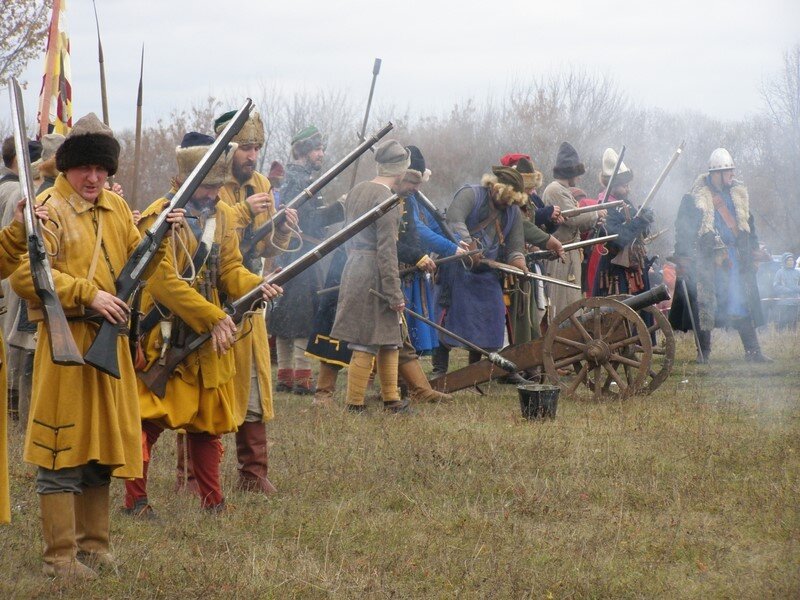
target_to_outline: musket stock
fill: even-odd
[[[400,197],[394,194],[284,268],[266,277],[268,283],[281,286],[304,271],[398,205]],[[162,361],[153,365],[145,372],[137,373],[141,380],[156,396],[163,397],[166,392],[166,386],[172,372],[179,364],[211,338],[211,333],[198,334],[190,331],[186,337],[185,343],[182,348],[170,347]],[[237,325],[262,297],[261,286],[259,285],[233,303],[226,311]]]
[[[25,121],[21,90],[16,78],[12,77],[8,81],[13,118],[14,136],[21,191],[26,200],[24,211],[24,219],[31,272],[35,291],[41,302],[45,326],[49,333],[51,356],[53,363],[61,365],[80,365],[84,363],[68,325],[62,306],[55,290],[50,264],[44,243],[40,224],[34,213],[35,198],[30,163],[30,158],[25,130]]]
[[[252,101],[248,98],[245,103],[237,112],[175,194],[169,204],[159,215],[152,226],[145,232],[142,240],[128,259],[116,281],[116,296],[127,303],[138,285],[142,274],[155,257],[162,242],[171,226],[167,221],[167,215],[171,211],[185,206],[223,152],[230,151],[229,142],[247,120],[253,107]],[[120,377],[116,346],[121,325],[104,319],[92,344],[83,359],[99,370],[116,378]]]
[[[285,221],[287,208],[297,209],[314,196],[337,176],[361,156],[365,152],[393,129],[394,125],[389,123],[370,138],[364,141],[347,155],[296,196],[287,202],[273,215],[271,219],[259,228],[254,230],[252,234],[247,240],[243,240],[240,247],[243,256],[247,257],[253,253],[258,243],[270,234],[274,229]]]

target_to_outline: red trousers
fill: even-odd
[[[203,509],[219,506],[225,501],[221,488],[219,467],[222,456],[221,436],[204,433],[187,433],[187,440]],[[142,425],[143,461],[143,478],[125,481],[125,508],[132,508],[137,500],[147,499],[147,479],[152,449],[164,429],[153,421],[143,421]]]

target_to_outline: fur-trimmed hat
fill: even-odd
[[[524,183],[521,174],[513,168],[501,166],[494,166],[492,169],[492,174],[485,174],[481,180],[481,185],[490,188],[494,193],[494,198],[501,203],[509,205],[516,204],[523,207],[528,201],[528,196],[524,190]]]
[[[607,148],[604,152],[602,158],[602,167],[600,177],[600,181],[601,185],[606,186],[613,173],[619,157],[616,151],[612,148]],[[627,167],[623,161],[620,165],[617,175],[614,180],[615,185],[627,185],[633,178],[633,172]]]
[[[120,148],[119,142],[114,138],[113,131],[98,118],[95,113],[90,113],[79,119],[56,152],[56,165],[59,171],[64,172],[72,168],[90,165],[97,165],[106,169],[109,176],[113,176],[117,171]]]
[[[258,112],[253,111],[238,133],[233,137],[231,141],[236,143],[240,146],[247,145],[258,145],[263,146],[265,139],[264,125]],[[231,110],[218,117],[214,122],[214,131],[217,136],[221,133],[231,120],[236,114],[237,110]]]
[[[579,176],[585,174],[585,168],[573,146],[567,142],[562,142],[558,151],[555,165],[553,168],[553,176],[557,179],[571,179]]]
[[[542,173],[536,169],[535,165],[528,155],[522,155],[510,166],[519,172],[522,176],[525,189],[536,189],[541,185],[543,178]]]
[[[410,151],[396,140],[386,140],[377,146],[374,157],[377,164],[377,172],[378,176],[390,177],[402,175],[406,172],[410,165]]]
[[[185,181],[207,152],[214,141],[213,137],[197,132],[188,132],[183,138],[180,145],[176,149],[176,156],[178,171],[176,178],[181,182]],[[203,185],[219,186],[223,185],[230,175],[234,152],[238,145],[232,142],[213,166],[203,181]]]
[[[291,140],[292,158],[298,159],[310,153],[311,151],[324,146],[324,142],[322,134],[315,125],[310,125],[297,133]]]
[[[42,151],[40,160],[38,166],[39,174],[44,177],[56,177],[58,173],[56,166],[56,160],[55,155],[57,150],[63,143],[65,139],[63,135],[56,133],[50,133],[43,136],[41,140],[42,146]]]
[[[285,169],[282,163],[276,160],[271,163],[268,174],[268,178],[277,177],[285,177]]]
[[[417,184],[426,182],[430,179],[431,171],[426,168],[426,163],[424,157],[418,147],[410,145],[405,148],[409,151],[410,164],[404,180]]]

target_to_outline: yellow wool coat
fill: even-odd
[[[242,424],[246,416],[252,381],[251,373],[254,359],[261,402],[263,422],[270,421],[274,416],[272,394],[270,354],[267,329],[263,311],[254,312],[242,325],[241,329],[249,334],[234,345],[234,353],[236,372],[234,380],[235,394],[234,415],[238,425]],[[236,228],[240,241],[246,237],[250,228],[259,228],[276,213],[273,202],[268,210],[254,217],[245,198],[255,193],[269,193],[272,197],[270,181],[257,171],[248,181],[242,184],[235,180],[229,180],[220,191],[220,199],[234,209],[236,216]],[[266,258],[265,271],[271,270],[270,258],[288,245],[288,236],[276,230],[271,244],[268,240],[263,240],[257,247],[259,255]]]
[[[0,343],[0,523],[8,523],[10,519],[10,508],[7,445],[7,375],[6,371],[4,345]],[[26,251],[26,239],[24,225],[15,221],[0,231],[0,277],[8,277],[19,265],[20,256]]]
[[[116,379],[90,366],[60,366],[52,363],[47,330],[40,321],[35,353],[32,398],[23,459],[32,464],[55,470],[83,465],[93,461],[110,466],[114,476],[127,478],[142,477],[141,427],[135,377],[127,337],[119,336],[116,348],[121,378]],[[54,234],[43,236],[51,256],[52,274],[56,292],[68,317],[78,317],[92,301],[99,290],[115,293],[115,279],[140,241],[129,207],[121,197],[107,190],[103,190],[94,204],[83,199],[71,186],[63,175],[59,175],[54,186],[38,196],[37,203],[48,198],[50,221],[46,227]],[[29,301],[32,318],[40,306],[31,277],[30,264],[26,255],[11,278],[12,287],[20,297]],[[79,350],[85,354],[93,340],[98,326],[84,320],[70,320],[69,326]],[[97,231],[100,226],[102,241],[94,275],[88,278],[98,239]],[[143,276],[144,280],[153,272],[163,256],[163,246]]]
[[[233,209],[220,201],[216,206],[216,226],[214,243],[219,245],[218,289],[212,289],[211,301],[206,300],[195,288],[209,277],[208,262],[199,272],[192,286],[177,275],[184,272],[199,243],[189,227],[182,228],[180,235],[187,251],[176,250],[181,246],[171,239],[165,258],[145,287],[142,297],[142,310],[146,313],[153,305],[154,299],[182,321],[196,333],[207,333],[226,316],[218,292],[226,292],[229,301],[240,297],[261,283],[261,277],[248,271],[243,265],[236,232],[236,215]],[[233,352],[219,355],[214,351],[210,339],[179,366],[170,377],[163,400],[155,395],[139,380],[138,387],[142,419],[155,421],[166,428],[208,433],[216,435],[235,431],[239,424],[235,416],[234,374],[236,370]],[[145,343],[146,371],[158,360],[164,342],[159,326],[149,332]],[[149,226],[166,199],[158,199],[143,214],[138,227],[144,229]]]

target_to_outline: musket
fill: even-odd
[[[466,347],[487,357],[493,364],[510,373],[514,373],[519,370],[514,363],[495,352],[490,352],[453,333],[437,323],[425,317],[406,307],[404,307],[405,312],[425,323],[442,333],[455,340]],[[390,305],[390,300],[385,296],[373,289],[368,290],[373,295]]]
[[[424,206],[430,213],[441,229],[445,237],[450,241],[457,244],[458,240],[450,228],[445,218],[434,204],[419,190],[417,190],[414,195],[418,202]]]
[[[159,248],[171,226],[166,217],[171,211],[184,207],[223,153],[229,151],[229,142],[247,120],[253,107],[252,101],[248,98],[177,191],[166,208],[160,213],[150,228],[144,233],[143,238],[122,269],[115,283],[115,296],[127,303],[133,293],[139,284],[140,277],[156,256]],[[83,360],[99,370],[116,378],[120,377],[117,356],[116,345],[121,326],[104,318],[94,340]]]
[[[44,243],[41,225],[35,214],[35,195],[30,164],[30,158],[25,130],[25,121],[21,90],[16,77],[10,77],[8,81],[13,118],[14,136],[21,192],[26,199],[24,210],[24,219],[31,273],[35,291],[41,302],[45,326],[48,330],[52,362],[61,365],[83,365],[84,361],[74,339],[59,299],[56,293],[49,260]]]
[[[492,260],[484,258],[479,263],[501,272],[518,277],[541,281],[579,290],[581,289],[580,285],[574,284],[555,278],[534,273],[526,272],[519,268]]]
[[[599,244],[603,244],[617,238],[619,234],[614,234],[566,244],[562,246],[563,251],[567,252]],[[539,250],[526,254],[526,261],[547,260],[554,260],[558,258],[558,254],[550,250]]]
[[[304,271],[398,205],[400,197],[394,194],[284,268],[269,275],[266,279],[268,283],[281,286]],[[153,365],[145,372],[137,373],[141,380],[156,395],[163,398],[170,375],[179,364],[211,338],[211,332],[201,334],[189,331],[182,347],[170,346],[163,360]],[[231,304],[226,311],[236,324],[240,323],[245,316],[263,298],[260,284]]]
[[[375,58],[373,69],[373,74],[366,108],[359,139],[363,141],[365,136],[376,82],[377,77],[380,71],[381,63],[382,62],[380,58]],[[351,189],[356,185],[357,173],[359,161],[356,160],[353,170],[350,188]]]
[[[439,258],[433,261],[437,267],[446,264],[453,262],[481,253],[483,249],[477,249],[459,254],[455,254],[450,256]],[[420,271],[419,267],[414,266],[402,269],[398,273],[401,278],[412,273],[415,273]],[[339,291],[340,287],[339,285],[323,289],[316,291],[317,295],[322,295]]]
[[[393,129],[394,125],[390,122],[370,138],[364,141],[295,197],[287,202],[282,202],[281,208],[263,225],[253,231],[251,236],[247,240],[243,240],[241,244],[241,253],[246,257],[254,251],[258,243],[270,234],[274,229],[285,221],[287,208],[297,209],[308,200],[313,197],[373,145],[386,135]]]
[[[134,208],[138,208],[138,193],[141,156],[142,118],[143,92],[143,72],[144,46],[142,46],[141,57],[136,109],[135,133],[134,152],[134,162],[132,190],[130,206]]]
[[[616,200],[607,202],[584,206],[573,209],[568,209],[560,212],[560,216],[567,218],[569,218],[583,214],[593,212],[615,208],[624,204],[624,201],[620,200]]]
[[[685,140],[680,143],[667,164],[664,168],[650,191],[636,213],[634,218],[639,216],[648,203],[649,203],[658,191],[669,173],[678,159],[681,155],[685,144]]]

